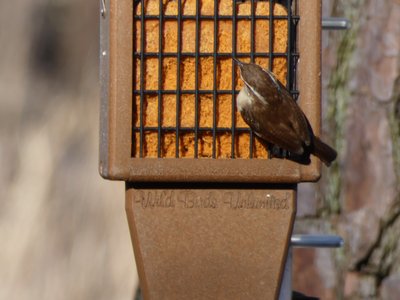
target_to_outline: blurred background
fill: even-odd
[[[99,1],[57,0],[18,0],[0,2],[0,43],[2,50],[0,61],[0,230],[0,299],[133,299],[137,278],[133,254],[124,206],[124,183],[104,181],[98,174],[99,106],[98,52],[99,30],[98,24],[99,12]]]
[[[55,0],[17,0],[0,2],[0,154],[0,299],[133,299],[137,284],[137,277],[124,207],[124,183],[102,180],[98,174],[99,82],[98,77],[99,1]],[[400,294],[400,199],[399,195],[400,155],[400,0],[323,0],[323,15],[346,17],[352,21],[352,29],[345,31],[323,33],[323,131],[325,139],[339,150],[339,161],[329,169],[324,168],[322,180],[316,184],[300,184],[299,189],[298,214],[295,233],[330,233],[342,235],[346,246],[340,250],[318,249],[295,249],[294,254],[294,289],[324,299],[397,299]]]

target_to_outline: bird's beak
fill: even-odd
[[[243,63],[237,59],[233,57],[232,59],[233,59],[236,64],[238,64],[239,67],[243,67]]]

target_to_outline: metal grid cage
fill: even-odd
[[[248,126],[242,122],[236,110],[236,96],[241,88],[237,69],[232,62],[232,58],[259,63],[275,72],[276,62],[284,65],[285,69],[278,76],[297,100],[298,94],[296,76],[296,66],[299,55],[296,42],[296,30],[299,19],[296,0],[272,1],[249,1],[194,0],[190,1],[162,0],[140,0],[134,2],[133,17],[133,67],[132,140],[131,157],[136,158],[158,157],[225,158],[267,158],[266,149],[260,151],[259,143]],[[285,28],[283,43],[283,48],[274,46],[279,42],[274,35],[277,25],[283,25],[280,29]],[[218,84],[223,77],[229,78],[230,84]],[[286,11],[276,14],[276,5],[283,7]],[[239,39],[238,34],[242,31],[242,38],[248,30],[247,39]],[[204,64],[208,64],[208,74],[203,72]],[[209,78],[208,83],[203,84],[205,76]],[[230,35],[225,41],[220,38]],[[246,135],[247,142],[241,142]],[[190,69],[191,75],[184,69]],[[202,7],[207,2],[208,7]],[[208,116],[202,110],[207,110]]]
[[[242,85],[237,68],[232,67],[232,57],[245,61],[253,61],[273,71],[279,80],[289,88],[307,117],[317,137],[320,130],[320,98],[321,0],[247,1],[235,3],[229,0],[147,0],[143,1],[121,0],[104,0],[104,10],[100,18],[100,46],[101,106],[99,171],[103,178],[137,182],[198,182],[293,183],[318,180],[320,173],[320,161],[311,156],[311,165],[301,165],[286,159],[265,159],[268,155],[264,146],[260,152],[260,144],[236,110],[235,98]],[[284,13],[276,11],[276,7],[284,7]],[[171,4],[175,5],[174,11],[168,10]],[[171,37],[171,25],[175,36]],[[263,14],[258,10],[264,6]]]

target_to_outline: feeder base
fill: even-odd
[[[278,297],[296,210],[295,200],[296,194],[295,189],[233,189],[143,188],[127,183],[126,194],[126,209],[142,291],[145,299],[274,299]]]

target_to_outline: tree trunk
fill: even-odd
[[[317,185],[307,185],[300,188],[299,211],[296,232],[308,232],[337,233],[345,239],[345,247],[341,250],[295,250],[295,289],[326,299],[397,299],[400,294],[400,217],[399,177],[400,171],[400,8],[400,2],[395,0],[376,1],[372,0],[324,1],[324,16],[337,16],[349,18],[353,27],[345,32],[323,32],[323,132],[339,152],[338,162],[329,169],[324,169],[323,179]],[[317,200],[313,202],[306,198],[315,195]]]

